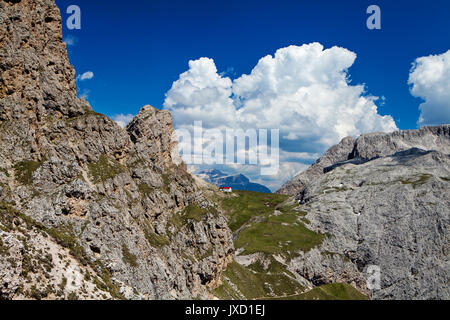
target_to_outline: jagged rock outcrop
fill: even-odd
[[[0,178],[0,299],[35,298],[133,298],[158,299],[209,298],[209,287],[214,287],[223,269],[232,258],[233,248],[231,232],[207,190],[203,190],[188,172],[177,154],[170,113],[145,106],[125,130],[103,115],[94,112],[87,102],[76,98],[75,72],[68,60],[66,49],[63,43],[60,13],[53,0],[4,1],[0,5]]]
[[[282,192],[293,192],[300,201],[313,230],[327,235],[322,245],[292,260],[289,268],[315,285],[343,281],[351,284],[374,299],[450,299],[450,290],[448,284],[450,280],[450,205],[448,201],[450,197],[450,125],[443,125],[387,134],[371,134],[363,135],[357,139],[347,138],[331,149],[309,169],[298,176],[284,188]],[[367,286],[367,269],[371,264],[381,269],[380,289],[369,290]]]

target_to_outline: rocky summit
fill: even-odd
[[[214,287],[223,269],[232,258],[233,248],[232,238],[225,219],[179,159],[170,112],[145,106],[124,130],[104,115],[94,112],[87,102],[77,98],[74,69],[69,63],[66,48],[62,41],[61,15],[53,0],[4,1],[0,2],[0,150],[0,299],[80,298],[175,299],[210,298],[209,289]]]

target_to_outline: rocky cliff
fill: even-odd
[[[232,238],[225,219],[208,192],[198,184],[178,157],[170,113],[145,106],[125,130],[105,116],[94,112],[86,101],[77,99],[74,68],[69,63],[65,46],[62,42],[62,30],[60,13],[53,0],[1,0],[0,5],[0,167],[0,299],[40,298],[130,298],[153,299],[208,298],[210,289],[215,287],[222,271],[232,258],[233,249]]]
[[[346,138],[339,144],[331,148],[312,166],[283,187],[279,192],[294,195],[299,202],[311,229],[326,236],[322,244],[292,260],[289,269],[315,285],[337,282],[349,283],[375,299],[450,299],[450,290],[448,284],[450,280],[450,187],[450,125],[443,125],[387,134],[378,133],[363,135],[357,139]],[[372,290],[367,289],[367,269],[370,265],[380,267],[380,288]]]

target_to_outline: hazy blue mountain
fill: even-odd
[[[252,191],[266,193],[271,193],[270,189],[263,185],[256,183],[251,182],[246,176],[242,174],[232,175],[228,175],[219,170],[215,169],[207,169],[196,174],[204,180],[219,187],[230,187],[235,190],[239,190]]]

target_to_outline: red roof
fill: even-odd
[[[231,189],[231,187],[223,187],[223,189],[227,189],[225,190]]]

